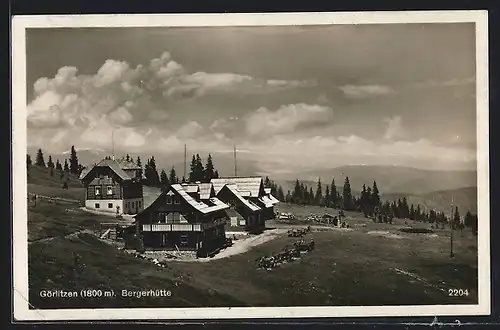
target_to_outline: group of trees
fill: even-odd
[[[348,177],[346,177],[341,192],[337,189],[334,178],[329,186],[327,184],[323,194],[323,185],[320,178],[317,183],[316,190],[297,179],[296,179],[293,191],[289,191],[281,200],[289,203],[303,205],[313,205],[336,208],[344,210],[362,212],[365,216],[377,220],[382,219],[381,214],[386,219],[398,218],[403,219],[408,219],[430,223],[437,228],[441,226],[443,229],[445,224],[449,223],[453,228],[462,230],[466,227],[470,228],[476,235],[477,231],[477,216],[468,211],[462,222],[458,207],[455,207],[453,214],[453,221],[450,222],[444,212],[440,212],[433,210],[425,210],[419,204],[413,205],[409,205],[406,197],[401,198],[393,201],[381,201],[380,194],[376,181],[373,182],[372,186],[363,185],[359,197],[354,196],[352,192],[350,182]]]
[[[32,165],[50,169],[49,170],[50,176],[54,176],[55,172],[59,172],[60,179],[66,179],[63,183],[63,189],[68,187],[67,179],[67,175],[64,173],[70,173],[75,175],[79,175],[84,168],[79,162],[76,151],[74,145],[71,148],[69,162],[68,159],[64,159],[64,165],[62,165],[58,158],[54,164],[51,154],[48,156],[48,160],[45,163],[45,157],[43,152],[41,148],[38,149],[35,160],[34,165],[30,156],[28,153],[26,156],[27,173],[29,179],[30,173],[30,168]]]
[[[160,187],[170,184],[189,182],[209,182],[213,178],[218,178],[220,173],[215,169],[213,160],[211,154],[208,155],[205,165],[203,163],[199,154],[197,154],[192,156],[189,175],[188,178],[178,176],[175,168],[173,165],[168,173],[163,169],[158,173],[156,162],[154,156],[148,159],[144,167],[144,182],[146,185]],[[142,168],[141,160],[139,156],[135,164]]]

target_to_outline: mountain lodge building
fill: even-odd
[[[143,191],[143,187],[140,181],[141,168],[132,161],[128,161],[124,159],[117,160],[106,158],[82,172],[79,177],[85,188],[85,207],[89,209],[100,211],[111,212],[118,214],[135,214],[144,209]]]

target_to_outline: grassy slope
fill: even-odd
[[[29,245],[30,302],[38,308],[71,307],[145,307],[194,306],[353,305],[468,303],[477,301],[477,241],[468,231],[455,235],[455,259],[449,260],[449,239],[447,231],[437,231],[437,238],[419,234],[400,234],[401,239],[397,239],[368,234],[369,231],[384,230],[396,233],[398,228],[405,226],[404,221],[398,221],[392,225],[374,223],[356,213],[348,213],[348,221],[353,231],[314,232],[307,235],[315,238],[316,249],[299,260],[270,271],[255,269],[255,261],[258,257],[275,253],[294,240],[285,236],[259,246],[244,254],[205,263],[193,263],[171,262],[168,268],[159,268],[146,261],[134,258],[88,234],[65,237],[68,233],[95,227],[100,222],[107,222],[111,218],[92,215],[76,210],[67,210],[68,206],[42,203],[29,210],[29,235],[31,241],[46,237],[57,237],[51,240],[36,241]],[[113,289],[118,295],[121,289],[164,289],[173,291],[171,298],[113,299],[42,299],[38,294],[41,289]],[[414,273],[438,287],[468,289],[471,295],[466,298],[448,297],[447,293],[396,272],[395,268]],[[290,211],[304,217],[312,212],[319,213],[325,209],[313,207],[279,206],[285,212]],[[80,254],[85,265],[82,273],[76,276],[72,269],[74,251]]]
[[[61,171],[55,170],[53,176],[50,176],[50,170],[47,168],[36,166],[30,166],[28,173],[29,173],[28,180],[28,192],[51,197],[55,197],[79,200],[84,201],[84,190],[83,186],[76,176],[74,175],[63,172],[63,177],[61,180]],[[68,189],[62,189],[64,181],[68,181]]]

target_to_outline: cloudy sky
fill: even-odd
[[[427,168],[475,168],[475,34],[473,24],[411,24],[289,27],[145,28],[31,29],[27,31],[27,73],[28,147],[40,147],[54,153],[66,150],[70,147],[110,149],[111,134],[114,130],[116,150],[133,153],[137,151],[166,154],[182,151],[185,143],[193,150],[202,153],[230,152],[234,142],[242,157],[261,160],[263,167],[327,168],[347,164],[393,164]]]

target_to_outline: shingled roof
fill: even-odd
[[[109,159],[103,159],[98,163],[94,165],[87,170],[82,171],[81,175],[80,175],[79,179],[82,180],[96,167],[108,167],[112,169],[115,174],[123,180],[131,180],[131,178],[120,166],[115,160]]]
[[[235,185],[237,190],[245,194],[244,192],[248,192],[250,193],[249,197],[259,197],[261,185],[262,185],[262,177],[234,177],[230,178],[222,178],[212,179],[211,182],[213,184],[216,195],[226,184]]]

